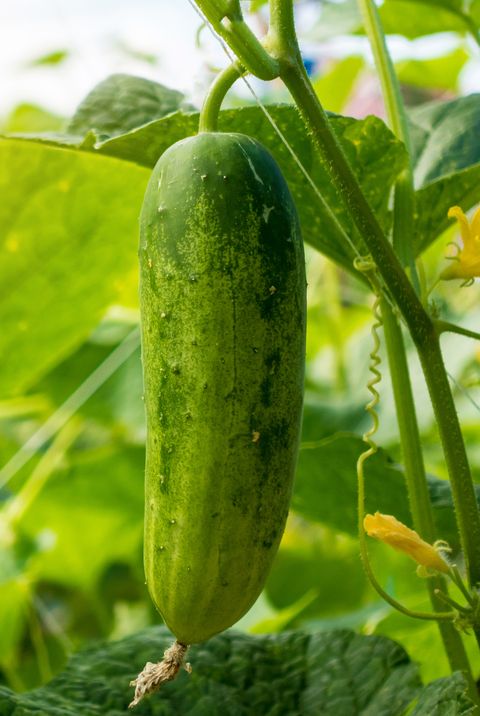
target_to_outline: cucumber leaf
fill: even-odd
[[[113,74],[97,85],[92,90],[79,105],[67,127],[67,133],[74,135],[83,135],[92,130],[104,138],[122,134],[149,121],[162,117],[182,107],[189,108],[182,93],[150,80],[125,74]]]
[[[423,689],[414,709],[409,716],[424,716],[427,714],[436,714],[444,716],[463,716],[474,713],[475,707],[465,692],[465,683],[461,674],[458,671],[449,677],[438,679],[430,683]]]
[[[418,251],[424,251],[439,234],[445,230],[450,222],[447,218],[448,209],[454,205],[459,205],[466,211],[480,200],[479,184],[480,180],[480,146],[478,140],[480,128],[480,93],[446,102],[431,102],[416,109],[410,113],[412,142],[414,153],[414,166],[415,180],[417,187],[417,205],[416,242]]]
[[[311,520],[319,522],[352,535],[357,535],[357,515],[356,504],[357,486],[356,463],[360,454],[365,448],[365,444],[359,437],[345,433],[302,445],[300,452],[292,506],[297,512]],[[399,466],[391,462],[385,452],[381,449],[365,463],[366,481],[366,512],[378,511],[396,516],[400,521],[412,526],[403,472]],[[446,539],[454,550],[458,547],[450,483],[428,475],[428,484],[439,538]],[[480,485],[476,485],[477,498],[480,502]]]
[[[2,198],[0,207],[0,320],[3,329],[0,336],[0,394],[4,397],[26,389],[51,367],[57,364],[89,335],[112,303],[137,304],[137,220],[149,172],[143,168],[110,158],[83,153],[73,153],[46,146],[9,140],[0,140],[0,187]]]
[[[191,647],[189,657],[193,670],[191,675],[182,672],[177,679],[136,707],[136,714],[202,716],[317,716],[320,712],[324,716],[401,716],[411,702],[422,690],[417,667],[399,645],[385,637],[358,635],[346,629],[312,635],[299,631],[263,636],[250,636],[232,631],[216,636],[204,644]],[[0,687],[0,715],[12,714],[55,714],[59,716],[119,716],[125,712],[133,694],[129,682],[148,661],[159,659],[173,638],[165,628],[152,628],[115,642],[96,645],[74,656],[63,673],[46,686],[25,694],[17,694]]]

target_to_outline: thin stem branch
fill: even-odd
[[[270,20],[269,31],[265,39],[264,44],[272,56],[278,60],[281,59],[282,65],[289,64],[294,65],[299,62],[302,63],[300,50],[296,35],[293,8],[293,3],[289,0],[270,0]]]
[[[434,324],[437,331],[439,335],[444,332],[450,332],[465,336],[476,340],[480,340],[480,333],[467,329],[447,321],[441,320],[435,320]]]

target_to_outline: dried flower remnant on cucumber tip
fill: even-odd
[[[143,670],[135,679],[130,682],[130,686],[135,686],[135,693],[133,701],[129,704],[129,708],[133,708],[146,696],[158,691],[163,684],[175,679],[179,671],[183,667],[189,674],[191,671],[191,667],[189,663],[184,661],[189,646],[176,641],[164,652],[163,660],[157,663],[147,662]]]
[[[406,526],[391,515],[385,515],[377,512],[373,515],[367,514],[364,519],[364,527],[367,534],[410,556],[418,565],[437,572],[449,573],[450,569],[449,565],[442,557],[434,546],[426,542],[413,530]]]
[[[441,280],[463,279],[467,283],[473,282],[474,277],[480,277],[480,208],[477,209],[470,222],[462,209],[458,206],[452,206],[448,212],[448,217],[457,219],[460,229],[463,245],[462,249],[455,243],[458,251],[456,255],[447,257],[451,263],[440,275]]]

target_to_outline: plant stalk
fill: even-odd
[[[416,294],[366,199],[336,137],[330,127],[328,118],[320,104],[303,68],[297,65],[293,67],[289,66],[281,69],[281,77],[297,104],[323,160],[331,181],[337,190],[350,214],[384,282],[400,308],[415,341],[422,340],[432,332],[432,323]]]
[[[407,151],[408,162],[406,168],[399,176],[395,185],[394,202],[393,247],[402,264],[409,267],[413,283],[417,292],[421,292],[415,264],[414,239],[415,197],[411,156],[411,145],[407,117],[397,76],[388,49],[376,4],[371,0],[357,0],[363,18],[364,26],[372,51],[382,90],[388,124],[397,138],[403,142]]]
[[[437,333],[433,332],[429,339],[418,348],[420,360],[432,403],[442,444],[446,464],[450,479],[460,537],[465,560],[465,566],[470,587],[476,587],[480,582],[480,530],[479,511],[462,433],[441,352],[439,339]]]
[[[437,535],[429,493],[408,366],[404,341],[400,325],[392,309],[386,300],[382,299],[381,308],[386,346],[398,423],[407,490],[414,528],[426,542],[432,543],[442,535]],[[438,626],[450,667],[452,671],[462,670],[467,681],[471,698],[480,707],[480,700],[462,638],[452,623],[439,621]],[[427,579],[427,586],[431,603],[434,611],[441,612],[445,606],[437,595],[436,590],[448,595],[447,580],[441,575]]]
[[[278,64],[274,58],[270,56],[261,43],[243,20],[239,0],[195,0],[196,5],[208,19],[215,32],[225,40],[247,70],[259,78],[265,80],[275,79],[278,75]]]

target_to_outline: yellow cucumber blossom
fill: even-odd
[[[449,566],[432,544],[426,542],[413,530],[406,526],[391,515],[385,515],[377,512],[373,515],[367,514],[364,519],[364,529],[368,535],[375,538],[408,555],[420,565],[440,572],[449,573]]]
[[[458,247],[458,254],[449,258],[452,264],[440,274],[440,278],[444,280],[459,279],[464,279],[468,282],[473,282],[474,277],[480,277],[480,209],[478,207],[470,223],[461,208],[457,206],[452,206],[448,212],[448,217],[457,219],[459,225],[463,243],[463,248]]]

